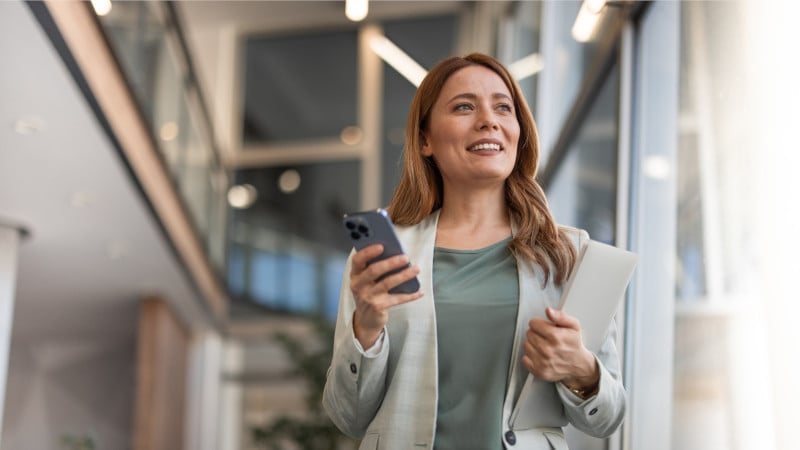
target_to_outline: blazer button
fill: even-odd
[[[588,414],[591,416],[597,413],[598,411],[598,409],[596,408],[594,408],[590,410]]]
[[[354,374],[358,373],[357,372],[357,367],[355,363],[351,363],[350,366],[350,371]]]
[[[515,445],[516,441],[516,437],[514,432],[512,431],[507,431],[505,434],[505,438],[507,442],[511,445]]]

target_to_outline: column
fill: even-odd
[[[13,319],[15,284],[17,272],[18,248],[20,238],[24,233],[21,229],[0,222],[0,443],[2,439],[2,429],[6,384],[8,371],[9,353],[11,341],[11,332]]]

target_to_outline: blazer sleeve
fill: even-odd
[[[556,383],[558,393],[564,406],[565,413],[569,421],[578,429],[589,435],[596,437],[607,437],[617,429],[624,419],[626,404],[626,392],[622,382],[619,357],[616,346],[616,339],[617,333],[616,320],[612,319],[608,329],[606,338],[600,349],[595,355],[600,372],[600,382],[597,394],[585,400],[574,394],[561,383]],[[574,230],[578,232],[572,235],[577,249],[581,248],[590,238],[586,230]]]
[[[624,419],[626,403],[626,392],[621,380],[620,365],[615,343],[616,339],[616,325],[613,319],[607,337],[599,352],[595,354],[600,372],[600,382],[597,394],[585,400],[574,394],[561,383],[556,383],[558,392],[564,406],[565,413],[570,423],[583,432],[595,437],[606,437],[610,435],[617,429]]]
[[[337,427],[348,436],[358,439],[362,438],[375,415],[385,394],[387,365],[390,344],[388,333],[384,330],[383,342],[378,352],[372,356],[368,356],[357,342],[352,327],[352,319],[355,308],[355,303],[349,284],[352,256],[352,252],[347,262],[343,279],[333,345],[333,354],[323,393],[323,408]]]

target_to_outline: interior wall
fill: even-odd
[[[64,439],[91,440],[98,449],[129,449],[132,419],[135,352],[135,321],[121,322],[118,327],[125,329],[124,337],[105,340],[82,337],[79,330],[69,336],[57,335],[15,339],[12,343],[10,358],[1,449],[64,449]]]

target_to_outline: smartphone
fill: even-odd
[[[405,253],[395,232],[393,224],[386,210],[382,209],[345,214],[342,222],[346,232],[357,251],[373,244],[382,244],[384,249],[382,254],[367,263],[368,265],[387,258]],[[390,293],[416,293],[420,288],[419,280],[415,277],[389,290]],[[411,264],[388,272],[381,276],[377,281],[403,270]]]

